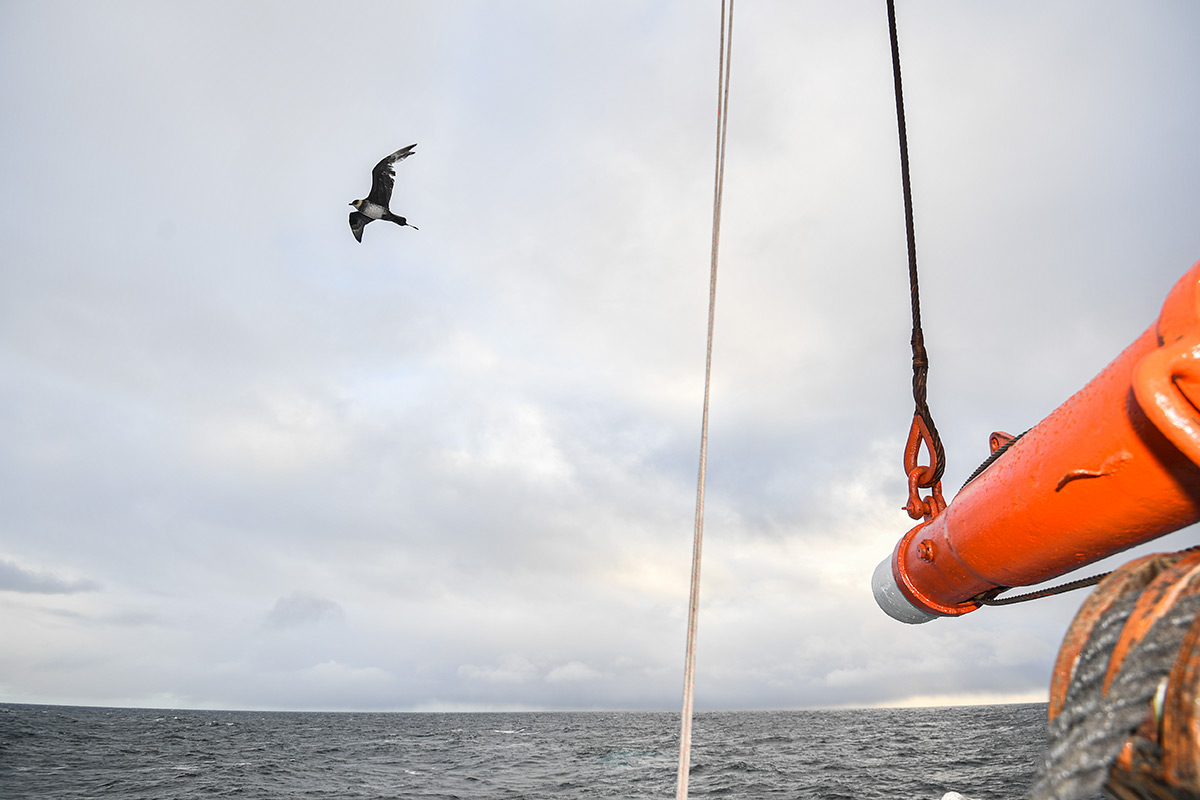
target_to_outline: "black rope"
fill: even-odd
[[[913,394],[915,405],[915,414],[923,420],[933,440],[933,451],[934,473],[931,479],[922,485],[927,487],[936,484],[941,478],[945,469],[945,451],[927,402],[928,355],[925,347],[921,322],[915,236],[906,129],[903,102],[898,40],[896,26],[894,0],[887,0],[887,5],[892,56],[906,226],[912,319],[912,334],[911,339],[913,374]]]
[[[1053,587],[1024,594],[1001,598],[997,596],[1013,587],[998,587],[972,599],[979,604],[987,606],[1003,606],[1040,599],[1095,585],[1112,573],[1107,572],[1101,574],[1069,582]]]
[[[1095,585],[1113,573],[1111,571],[1024,594],[1001,598],[997,596],[1014,587],[998,587],[974,597],[972,601],[984,606],[998,606],[1009,605],[1044,598]],[[1200,544],[1177,551],[1179,555],[1200,551]]]
[[[973,481],[989,467],[993,463],[1029,431],[1025,431],[1011,439],[991,453],[987,459],[978,467],[964,483],[960,490],[965,487]]]

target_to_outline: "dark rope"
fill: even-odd
[[[1069,582],[1053,587],[1024,594],[1001,598],[996,596],[1013,587],[998,587],[972,599],[979,604],[987,606],[1003,606],[1040,599],[1095,585],[1112,573],[1110,572],[1101,574]]]
[[[912,321],[912,334],[911,339],[913,374],[913,394],[915,405],[915,414],[923,420],[929,431],[933,441],[933,453],[934,475],[924,486],[932,486],[940,480],[945,470],[945,451],[927,402],[928,355],[925,347],[921,322],[914,222],[905,118],[904,114],[898,40],[895,15],[894,0],[887,0],[887,5],[892,56],[906,226]]]
[[[1029,431],[1025,431],[1009,440],[990,454],[988,458],[978,467],[964,483],[960,490],[964,488],[974,480],[1011,447],[1025,435]]]
[[[1069,582],[1053,587],[1024,594],[1001,598],[997,596],[1013,587],[998,587],[973,598],[972,601],[984,606],[1002,606],[1044,598],[1095,585],[1113,573],[1111,571]],[[1177,551],[1179,555],[1200,551],[1200,544]]]

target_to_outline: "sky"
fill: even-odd
[[[716,0],[535,2],[2,2],[0,13],[0,537],[0,702],[203,708],[367,710],[678,709],[681,696],[705,354],[720,5]],[[1083,593],[908,627],[885,616],[871,598],[870,573],[909,528],[901,452],[912,414],[907,258],[885,2],[742,0],[735,12],[715,339],[696,691],[697,710],[1045,701],[1055,653]],[[1200,257],[1200,5],[1186,1],[1024,0],[1000,4],[929,0],[897,4],[932,410],[947,448],[947,499],[986,456],[989,432],[1027,430],[1079,389],[1155,320],[1167,291]],[[378,158],[416,141],[416,154],[398,165],[392,208],[420,230],[374,222],[355,243],[346,218]],[[1196,544],[1188,528],[1135,553]]]

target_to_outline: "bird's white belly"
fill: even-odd
[[[371,219],[376,220],[383,219],[387,210],[381,206],[371,203],[363,203],[359,210],[359,212]]]

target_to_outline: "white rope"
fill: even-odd
[[[720,226],[727,123],[728,119],[729,67],[732,40],[733,0],[729,0],[727,17],[725,4],[722,0],[720,56],[719,60],[716,165],[714,193],[709,299],[705,377],[692,564],[681,720],[680,753],[677,780],[676,800],[686,800],[688,793],[695,673],[696,639],[698,616],[707,457],[709,407]]]

